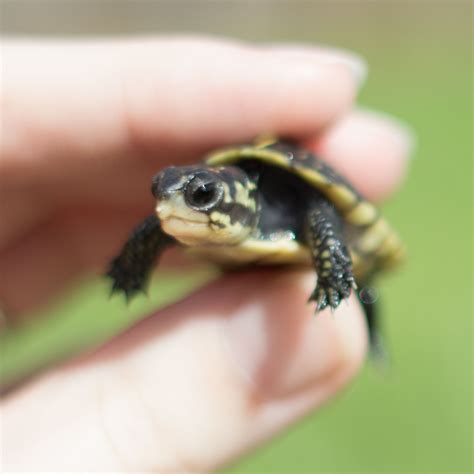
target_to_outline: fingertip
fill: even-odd
[[[408,125],[391,116],[363,109],[359,109],[352,112],[337,122],[322,135],[308,142],[308,146],[316,151],[344,175],[369,199],[382,200],[391,194],[399,187],[403,180],[414,148],[415,135]]]
[[[349,71],[359,89],[364,84],[368,74],[368,66],[366,60],[360,55],[353,51],[339,48],[335,48],[327,45],[317,45],[298,43],[269,43],[266,48],[270,54],[277,54],[281,57],[287,56],[289,58],[299,58],[302,60],[343,66]]]

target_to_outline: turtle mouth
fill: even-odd
[[[163,223],[167,221],[181,221],[181,223],[200,224],[206,224],[210,221],[207,215],[188,208],[184,203],[182,196],[178,195],[166,200],[158,200],[156,207],[156,213],[161,222]]]
[[[193,220],[188,218],[172,215],[161,221],[161,225],[164,232],[173,237],[184,245],[199,245],[208,243],[211,239],[212,230],[209,226],[209,221],[205,222]]]
[[[204,222],[181,217],[176,215],[171,215],[161,222],[163,226],[167,225],[171,227],[175,227],[184,226],[193,228],[198,227],[207,227],[209,222],[209,221]]]

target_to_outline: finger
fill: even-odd
[[[326,312],[314,317],[313,308],[305,302],[314,284],[314,276],[296,273],[254,272],[229,276],[190,298],[149,318],[92,356],[48,375],[9,399],[3,408],[3,428],[5,436],[4,463],[10,469],[72,470],[145,471],[149,470],[203,472],[216,468],[257,445],[329,399],[344,386],[360,367],[366,351],[366,332],[358,304],[354,301],[340,307],[333,316]],[[45,403],[55,408],[38,412],[37,408]]]
[[[7,133],[3,144],[4,166],[12,177],[27,179],[19,173],[34,164],[41,176],[55,171],[45,170],[39,162],[46,157],[59,164],[73,166],[74,157],[80,157],[81,165],[99,158],[149,151],[155,156],[168,145],[185,149],[243,140],[267,130],[298,135],[311,133],[338,116],[349,107],[357,88],[358,77],[354,65],[357,59],[344,52],[323,53],[317,48],[312,55],[308,47],[304,56],[284,54],[270,48],[259,48],[231,41],[191,38],[186,39],[145,40],[87,43],[5,44],[3,54],[4,64],[3,93],[7,101],[4,120]],[[160,158],[166,161],[168,157],[163,153]]]
[[[379,201],[389,196],[399,187],[405,176],[414,145],[414,134],[406,124],[390,116],[372,111],[359,109],[351,112],[341,119],[321,135],[306,144],[319,154],[336,169],[349,179],[354,186],[369,199]]]

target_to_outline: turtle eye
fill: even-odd
[[[184,195],[188,205],[196,210],[205,211],[209,210],[217,205],[221,202],[223,195],[223,189],[221,184],[213,177],[204,177],[196,176],[187,184]]]

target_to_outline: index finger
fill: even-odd
[[[271,131],[286,135],[299,136],[312,134],[342,114],[352,103],[363,63],[349,53],[306,49],[304,57],[275,49],[257,47],[235,42],[202,38],[149,40],[63,43],[5,43],[3,51],[4,138],[1,151],[3,174],[7,188],[32,181],[61,179],[86,173],[105,174],[113,166],[119,176],[121,169],[156,169],[157,161],[161,165],[193,158],[204,149],[225,143],[243,141],[263,131]]]

